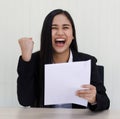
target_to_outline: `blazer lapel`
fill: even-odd
[[[80,53],[73,51],[72,50],[73,58],[73,62],[78,61],[82,61],[82,58],[80,57]]]

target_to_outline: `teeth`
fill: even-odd
[[[56,39],[56,41],[65,41],[65,39]]]

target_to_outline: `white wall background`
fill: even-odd
[[[20,54],[20,49],[18,43],[18,39],[25,36],[28,37],[33,37],[35,44],[34,51],[38,50],[40,43],[39,43],[41,27],[42,27],[42,23],[46,15],[53,9],[60,8],[68,10],[71,14],[74,20],[76,26],[77,34],[77,39],[79,47],[79,51],[88,53],[96,56],[98,60],[98,64],[104,65],[105,69],[105,85],[107,89],[107,92],[110,98],[111,102],[111,109],[120,109],[119,103],[120,99],[120,93],[119,95],[120,85],[120,52],[119,54],[120,48],[120,0],[42,0],[0,0],[0,107],[13,107],[20,106],[18,103],[16,93],[16,86],[17,74],[16,70],[18,61],[18,58]]]

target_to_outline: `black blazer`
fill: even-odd
[[[22,56],[20,56],[17,69],[18,74],[17,85],[17,94],[19,103],[24,106],[39,107],[54,107],[53,105],[45,106],[44,103],[44,66],[41,65],[40,56],[39,57],[40,51],[33,53],[32,56],[31,60],[28,62],[23,61],[21,57]],[[92,105],[88,103],[88,108],[93,111],[99,111],[103,110],[108,109],[110,105],[110,101],[106,93],[106,90],[100,78],[98,70],[96,63],[97,62],[96,58],[90,55],[82,53],[80,53],[72,51],[73,57],[73,61],[82,61],[91,60],[91,81],[90,83],[96,87],[97,91],[97,97],[96,95],[97,104],[93,105]],[[76,105],[77,104],[72,104],[72,108],[85,108],[84,106]]]

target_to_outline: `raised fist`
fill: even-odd
[[[30,61],[33,49],[34,42],[33,42],[32,38],[28,38],[24,37],[26,38],[22,38],[18,40],[21,50],[22,55],[22,59],[25,61]]]

